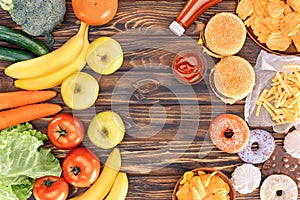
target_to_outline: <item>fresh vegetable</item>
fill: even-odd
[[[87,37],[88,30],[86,28],[86,32],[84,38],[84,47],[81,52],[77,57],[78,58],[74,58],[74,61],[69,64],[65,66],[61,66],[61,68],[56,71],[49,74],[34,78],[24,79],[20,79],[15,81],[15,86],[18,88],[29,90],[39,90],[51,88],[60,85],[64,79],[65,79],[71,74],[81,70],[85,65],[86,63],[85,59],[88,46],[89,45]],[[60,55],[60,59],[64,59],[64,55]]]
[[[70,199],[71,200],[83,200],[92,199],[103,200],[107,195],[111,189],[118,174],[120,170],[121,166],[121,157],[120,152],[118,148],[115,148],[110,154],[107,159],[104,167],[99,177],[96,181],[90,188],[80,195]]]
[[[108,0],[110,1],[104,0],[89,0],[91,1],[83,0],[72,0],[72,6],[75,14],[77,18],[86,23],[90,25],[96,26],[103,25],[111,21],[116,14],[118,7],[118,0]]]
[[[68,183],[74,186],[79,187],[87,187],[94,183],[98,177],[100,170],[100,162],[96,155],[94,154],[89,150],[84,147],[80,147],[72,150],[68,153],[62,164],[63,176]]]
[[[87,73],[83,72],[75,72],[69,76],[62,82],[61,89],[61,94],[64,102],[68,107],[73,109],[76,110],[81,110],[86,109],[90,107],[96,102],[99,92],[99,83],[94,77]]]
[[[57,115],[52,119],[48,125],[48,135],[49,139],[54,146],[61,149],[69,150],[74,148],[78,146],[82,141],[84,137],[84,132],[85,132],[83,123],[77,118],[74,116],[70,114],[64,113]]]
[[[51,47],[53,44],[53,39],[51,33],[59,23],[63,21],[66,10],[65,0],[0,0],[0,4],[4,10],[8,10],[12,18],[17,24],[22,26],[23,31],[33,36],[46,35],[50,39]]]
[[[52,176],[45,176],[35,180],[33,188],[33,194],[36,200],[66,200],[69,192],[69,188],[68,184],[62,177]]]
[[[49,51],[46,45],[41,41],[32,37],[25,33],[21,31],[12,29],[8,27],[0,25],[0,40],[3,41],[22,47],[30,51],[35,54],[40,56],[41,55],[47,54]]]
[[[89,48],[87,54],[87,64],[96,72],[101,74],[108,75],[113,73],[120,68],[123,62],[123,52],[122,48],[119,43],[115,40],[109,37],[100,37],[92,42],[89,46]]]
[[[21,91],[4,92],[0,93],[0,110],[17,107],[36,103],[42,102],[50,99],[55,97],[57,95],[56,91],[51,90],[39,91],[27,91],[19,90]]]
[[[21,124],[5,129],[0,132],[0,183],[0,199],[3,200],[9,199],[10,200],[25,200],[30,197],[34,181],[37,178],[49,175],[60,176],[62,171],[59,161],[52,155],[50,150],[42,147],[43,141],[47,140],[47,135],[40,132],[34,129],[31,124],[27,123],[25,124]],[[15,116],[13,115],[9,117]]]
[[[123,122],[121,117],[116,113],[110,110],[108,111],[101,112],[94,116],[89,125],[88,130],[88,136],[91,142],[95,145],[101,148],[107,149],[112,148],[119,144],[123,139],[125,134],[125,126]]]
[[[38,77],[47,75],[58,70],[67,66],[75,60],[81,53],[83,49],[87,37],[86,34],[86,29],[89,27],[85,23],[81,23],[80,29],[78,33],[66,42],[64,45],[48,54],[29,60],[18,62],[13,64],[9,66],[4,70],[5,74],[13,78],[20,79],[26,79]]]
[[[17,49],[8,47],[0,47],[0,60],[12,62],[16,62],[21,61],[28,60],[36,57],[36,55],[28,51],[24,50]]]
[[[10,126],[13,126],[22,123],[30,121],[44,117],[56,114],[62,110],[61,106],[57,104],[47,103],[40,103],[38,104],[33,104],[19,107],[6,110],[0,112],[0,130],[1,130]]]

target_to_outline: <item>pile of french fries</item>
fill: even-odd
[[[283,72],[277,72],[275,76],[272,80],[271,88],[267,89],[265,88],[260,95],[256,103],[257,107],[256,112],[256,116],[259,117],[260,113],[261,107],[264,107],[268,112],[276,123],[277,124],[283,124],[291,122],[295,122],[300,116],[300,65],[284,65],[281,69],[287,69],[291,71],[291,73]]]

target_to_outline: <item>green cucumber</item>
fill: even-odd
[[[41,41],[32,37],[25,33],[21,31],[12,29],[8,27],[0,25],[0,40],[3,41],[22,47],[34,53],[35,54],[40,56],[41,55],[47,54],[49,51],[46,45]]]
[[[37,56],[31,52],[24,50],[17,49],[6,47],[0,47],[0,60],[2,60],[12,62],[16,62],[24,60],[32,59],[33,58]]]

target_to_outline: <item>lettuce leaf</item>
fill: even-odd
[[[0,173],[0,199],[25,200],[30,196],[34,181],[34,179],[48,175],[59,176],[61,175],[61,167],[57,158],[52,154],[50,150],[42,147],[43,141],[47,140],[47,136],[44,134],[32,128],[31,124],[27,123],[5,129],[0,132]]]

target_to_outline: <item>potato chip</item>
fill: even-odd
[[[270,34],[271,33],[261,33],[257,35],[259,37],[257,38],[259,42],[264,43],[266,43],[267,40]]]
[[[186,172],[185,172],[183,176],[183,178],[180,183],[181,184],[183,184],[188,181],[191,180],[191,179],[194,175],[194,173],[190,171]]]
[[[256,32],[256,34],[263,33],[264,33],[268,34],[272,32],[271,30],[268,26],[266,22],[265,18],[263,18],[258,16],[253,18],[253,24],[252,22],[251,26],[254,32]]]
[[[236,12],[241,19],[244,20],[248,17],[253,13],[253,4],[251,0],[241,0],[238,5],[236,11]]]
[[[190,183],[190,187],[196,188],[195,189],[200,197],[201,199],[206,196],[206,193],[203,185],[201,181],[199,176],[195,176],[191,179]]]
[[[214,193],[214,194],[221,190],[224,190],[226,193],[227,194],[229,193],[230,189],[228,185],[221,177],[217,176],[212,176],[214,177],[211,177],[209,184],[207,187],[207,192],[210,193]]]
[[[178,200],[229,200],[230,198],[229,194],[230,190],[230,188],[228,184],[217,174],[217,170],[212,173],[207,173],[203,171],[198,171],[196,172],[185,172],[183,178],[186,181],[180,181],[178,188],[178,191],[176,192],[176,196]],[[193,175],[191,178],[191,174]]]
[[[276,18],[269,17],[265,18],[265,20],[266,24],[271,31],[272,32],[276,32],[280,30],[280,25],[282,18],[283,20],[283,16],[283,15]]]
[[[267,9],[267,0],[252,0],[253,4],[253,14],[254,12],[257,16],[262,17],[268,17],[270,16]]]
[[[284,12],[284,15],[286,15],[292,12],[293,12],[293,11],[289,5],[287,4],[286,4]]]
[[[284,13],[285,7],[286,4],[282,1],[278,1],[280,2],[268,2],[267,5],[267,9],[269,13],[272,18],[276,18],[280,16]]]
[[[299,12],[300,12],[300,1],[298,0],[287,0],[287,3],[294,11]]]
[[[217,192],[214,194],[214,200],[227,200],[228,199],[228,195],[227,191],[223,190],[221,190]]]
[[[298,30],[300,27],[300,15],[295,12],[293,12],[286,15],[281,22],[280,27],[280,31],[281,29],[282,34],[289,37],[294,35]]]
[[[291,43],[289,38],[285,36],[280,32],[272,32],[267,39],[266,44],[268,48],[275,50],[283,51],[287,50]]]
[[[294,36],[292,36],[292,39],[295,46],[298,52],[300,52],[300,29],[298,29],[298,30]]]

